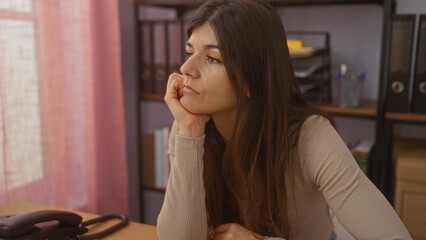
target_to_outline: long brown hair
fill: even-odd
[[[226,144],[216,129],[212,120],[207,122],[203,173],[206,197],[205,201],[209,226],[213,228],[223,223],[236,222],[254,232],[264,235],[291,238],[290,226],[288,216],[288,201],[291,190],[286,188],[288,179],[295,165],[290,153],[296,146],[300,129],[305,119],[312,114],[324,114],[306,102],[301,92],[295,77],[286,42],[286,35],[279,16],[274,8],[265,0],[209,0],[199,7],[187,25],[187,33],[189,38],[194,29],[204,24],[209,24],[215,32],[227,73],[236,91],[237,105],[237,113],[234,131],[230,142]]]

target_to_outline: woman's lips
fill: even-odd
[[[187,94],[200,94],[197,92],[188,85],[185,85],[183,88],[183,92]]]

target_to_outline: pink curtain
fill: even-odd
[[[128,192],[124,113],[121,79],[120,42],[118,7],[118,0],[42,0],[1,0],[0,6],[0,204],[18,200],[32,201],[51,205],[97,213],[116,212],[128,213]]]

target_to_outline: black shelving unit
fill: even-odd
[[[390,181],[392,164],[391,164],[391,153],[389,149],[391,149],[390,142],[391,125],[385,120],[385,109],[388,73],[389,67],[390,48],[391,26],[391,18],[395,11],[395,2],[392,0],[385,0],[383,6],[384,10],[383,17],[382,42],[379,91],[376,124],[376,141],[372,164],[373,173],[372,178],[376,185],[389,200],[390,198]]]

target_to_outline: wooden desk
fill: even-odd
[[[135,239],[158,240],[156,233],[156,227],[148,225],[134,222],[129,222],[129,224],[117,231],[102,239],[109,240],[133,240]],[[97,217],[98,215],[78,211],[74,211],[61,208],[47,206],[28,202],[19,201],[0,206],[0,216],[12,215],[22,213],[39,210],[65,210],[77,213],[83,218],[83,221],[91,219]],[[97,225],[89,226],[89,233],[97,232],[111,225],[115,224],[119,220],[110,220],[110,221],[103,223]]]

